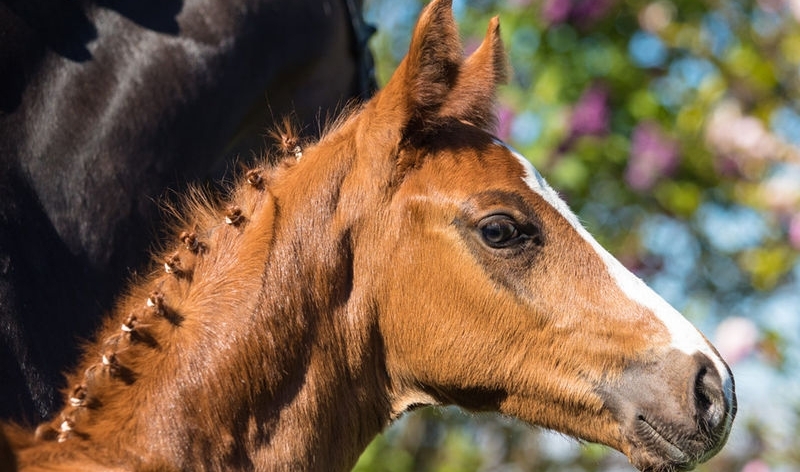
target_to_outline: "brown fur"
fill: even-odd
[[[495,86],[505,79],[506,67],[497,18],[491,21],[484,44],[464,63],[448,0],[438,0],[425,9],[412,40],[411,51],[385,89],[313,145],[302,144],[288,123],[275,133],[283,160],[244,171],[221,202],[196,189],[176,208],[172,242],[155,258],[152,272],[133,283],[86,352],[81,365],[69,375],[63,411],[32,433],[10,425],[3,428],[23,470],[347,470],[372,438],[393,419],[414,405],[455,403],[474,410],[495,410],[629,452],[633,446],[624,436],[618,419],[598,393],[599,386],[616,382],[627,367],[665,350],[670,338],[663,325],[619,290],[594,252],[557,211],[522,183],[523,167],[489,135]],[[492,210],[512,213],[536,235],[520,254],[488,250],[475,229]]]

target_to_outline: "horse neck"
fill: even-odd
[[[106,451],[134,451],[138,462],[159,467],[229,469],[268,465],[277,469],[332,470],[350,465],[368,442],[388,421],[385,374],[381,375],[380,340],[374,325],[356,320],[367,320],[368,303],[354,295],[350,229],[336,222],[335,211],[344,171],[328,168],[305,173],[302,162],[285,174],[304,173],[304,177],[267,187],[269,177],[258,171],[246,175],[221,213],[203,202],[192,204],[177,247],[165,252],[162,268],[133,288],[107,323],[76,373],[71,375],[66,407],[52,423],[38,432],[39,436],[66,443],[99,444]],[[310,203],[305,192],[313,192]]]

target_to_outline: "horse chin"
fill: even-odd
[[[628,429],[628,442],[633,445],[629,453],[629,459],[636,468],[644,472],[672,472],[692,470],[696,465],[712,455],[707,452],[707,442],[697,438],[697,434],[691,431],[685,431],[682,427],[664,422],[654,416],[639,414]]]

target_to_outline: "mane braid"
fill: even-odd
[[[287,116],[269,135],[276,140],[275,153],[265,156],[255,167],[241,170],[222,198],[214,190],[190,185],[177,202],[162,201],[162,210],[173,222],[167,232],[171,241],[153,253],[147,275],[133,278],[129,291],[118,302],[114,316],[106,318],[95,342],[87,344],[79,367],[67,377],[67,387],[62,391],[65,407],[50,421],[39,426],[34,433],[35,442],[50,441],[64,442],[74,438],[89,438],[98,419],[107,420],[100,412],[112,408],[120,399],[131,398],[133,394],[127,391],[148,380],[156,382],[171,365],[163,359],[176,349],[185,324],[215,313],[226,297],[225,290],[232,286],[231,275],[242,272],[236,263],[252,265],[254,278],[260,277],[271,246],[275,203],[268,186],[302,157],[303,146],[311,144],[300,139],[293,117]],[[340,127],[359,108],[351,104],[337,120],[326,121],[323,138]],[[153,368],[161,362],[167,369]]]
[[[278,158],[280,159],[286,156],[293,156],[296,158],[301,158],[303,146],[301,144],[300,134],[295,119],[292,115],[286,115],[280,123],[276,123],[275,128],[268,133],[268,136],[272,138],[275,142],[274,146],[278,154]]]
[[[302,157],[304,149],[323,142],[328,136],[333,134],[362,109],[363,103],[356,99],[351,99],[343,106],[332,113],[328,113],[323,117],[318,117],[319,139],[315,141],[303,137],[295,115],[285,115],[281,121],[276,123],[273,128],[266,135],[273,140],[273,152],[267,155],[266,162],[276,166],[282,164],[293,164]]]
[[[95,342],[86,347],[82,362],[74,372],[67,376],[68,386],[63,392],[65,406],[53,420],[38,427],[35,433],[35,442],[46,441],[64,442],[77,438],[88,439],[99,421],[109,421],[109,410],[121,411],[119,402],[131,397],[138,384],[147,383],[151,391],[166,385],[172,364],[164,359],[178,351],[182,337],[190,335],[184,325],[193,324],[195,332],[217,314],[225,303],[235,303],[229,289],[241,277],[259,279],[268,257],[274,223],[274,203],[268,185],[275,170],[265,161],[239,175],[224,199],[216,199],[208,190],[190,186],[179,204],[168,204],[164,207],[174,220],[172,242],[153,255],[150,273],[136,282],[118,304],[115,316],[107,318]]]

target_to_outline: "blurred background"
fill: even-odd
[[[509,85],[500,90],[498,135],[523,153],[563,196],[598,240],[700,328],[715,344],[734,370],[740,409],[727,448],[698,471],[800,472],[800,0],[454,0],[454,9],[468,53],[480,43],[490,16],[499,15],[514,75]],[[372,443],[356,465],[355,471],[634,471],[623,455],[604,447],[585,443],[494,415],[476,415],[454,408],[427,408],[405,416]],[[405,53],[422,1],[365,0],[367,20],[379,28],[371,44],[376,55],[379,82],[384,85]]]

